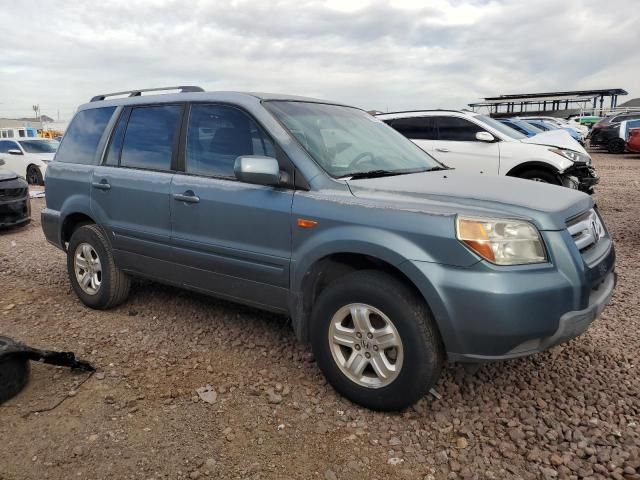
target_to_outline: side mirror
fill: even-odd
[[[483,142],[493,142],[495,141],[495,137],[491,134],[489,132],[481,131],[482,132],[477,132],[475,136],[476,140]]]
[[[8,153],[12,155],[23,155],[22,151],[18,149],[11,149],[7,151],[9,152]]]
[[[275,158],[263,156],[248,155],[237,157],[234,166],[234,172],[237,179],[243,182],[260,185],[278,186],[281,182],[281,176],[278,162]]]

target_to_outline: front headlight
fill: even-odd
[[[491,219],[459,217],[456,220],[456,235],[458,239],[473,251],[490,262],[499,265],[514,265],[538,263],[543,263],[547,261],[547,257],[542,239],[536,227],[527,221],[512,219]]]
[[[591,158],[589,155],[579,152],[567,149],[557,148],[551,148],[548,150],[574,162],[584,163],[591,164]]]

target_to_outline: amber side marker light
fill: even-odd
[[[297,221],[297,226],[301,228],[312,228],[314,227],[319,223],[313,220],[299,218]]]
[[[474,221],[462,219],[458,219],[458,229],[459,239],[482,257],[490,261],[495,261],[495,255],[489,244],[489,237],[487,231],[481,223]]]

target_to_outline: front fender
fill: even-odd
[[[428,262],[434,261],[421,246],[395,233],[376,228],[350,225],[345,225],[327,229],[302,241],[295,249],[292,256],[291,282],[293,291],[301,291],[304,276],[316,262],[332,254],[354,254],[367,255],[383,261],[396,267],[408,260],[418,258]]]
[[[519,170],[529,164],[533,167],[538,166],[544,166],[561,173],[568,168],[574,163],[563,157],[548,150],[551,146],[545,146],[533,144],[519,144],[515,142],[503,142],[500,147],[500,174],[509,175],[512,171]]]

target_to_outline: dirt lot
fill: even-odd
[[[531,358],[484,366],[472,377],[459,366],[448,367],[436,388],[442,399],[426,398],[402,414],[381,414],[365,410],[339,398],[325,382],[308,349],[298,344],[283,318],[152,283],[136,283],[128,302],[111,312],[92,311],[82,306],[68,286],[64,254],[45,242],[38,221],[43,200],[34,200],[32,225],[0,234],[0,332],[39,347],[72,350],[99,367],[93,376],[36,364],[27,390],[0,408],[0,479],[137,478],[359,479],[552,478],[640,478],[640,393],[638,369],[640,309],[640,155],[594,155],[602,180],[596,198],[617,244],[619,284],[611,304],[584,337]],[[210,384],[218,392],[214,405],[199,400],[194,389]]]

